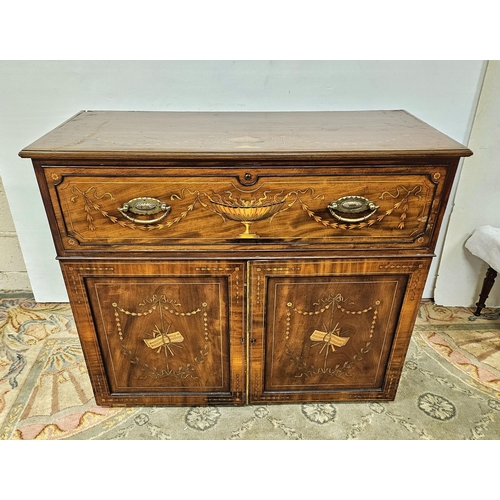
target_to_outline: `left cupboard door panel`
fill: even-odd
[[[173,261],[165,262],[139,262],[80,262],[62,263],[63,270],[92,384],[98,404],[109,406],[124,404],[132,405],[243,404],[245,400],[244,296],[245,264],[230,262]]]

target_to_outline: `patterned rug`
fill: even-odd
[[[170,408],[166,407],[104,408],[95,404],[69,304],[37,304],[32,299],[0,298],[0,439],[5,440],[424,440],[491,440],[500,438],[500,310],[485,309],[479,318],[473,316],[470,309],[439,307],[428,301],[422,302],[396,399],[392,402],[271,405],[263,406]]]

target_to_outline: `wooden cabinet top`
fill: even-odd
[[[22,150],[19,155],[25,158],[61,160],[101,159],[105,160],[124,159],[257,159],[289,158],[302,159],[363,159],[391,157],[458,157],[469,156],[473,153],[464,146],[403,110],[387,111],[251,112],[171,112],[149,111],[82,111]]]

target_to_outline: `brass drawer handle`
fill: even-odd
[[[329,211],[334,217],[340,221],[350,223],[355,223],[364,221],[371,217],[378,210],[379,206],[375,205],[375,203],[361,196],[346,196],[331,202],[328,206]],[[371,212],[359,218],[346,218],[341,216],[337,212],[349,214],[354,214],[366,212],[366,211],[370,210]]]
[[[127,219],[135,223],[142,224],[152,224],[157,223],[164,219],[169,212],[171,208],[169,205],[157,199],[149,197],[138,197],[124,203],[122,207],[117,208]],[[161,216],[155,219],[144,220],[132,217],[127,214],[128,211],[137,215],[153,215],[161,212],[165,212]]]

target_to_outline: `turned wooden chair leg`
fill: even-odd
[[[486,273],[484,280],[482,289],[480,293],[479,300],[476,304],[477,308],[473,315],[480,316],[481,310],[485,307],[485,303],[488,297],[495,280],[497,273],[493,268],[489,267]]]

